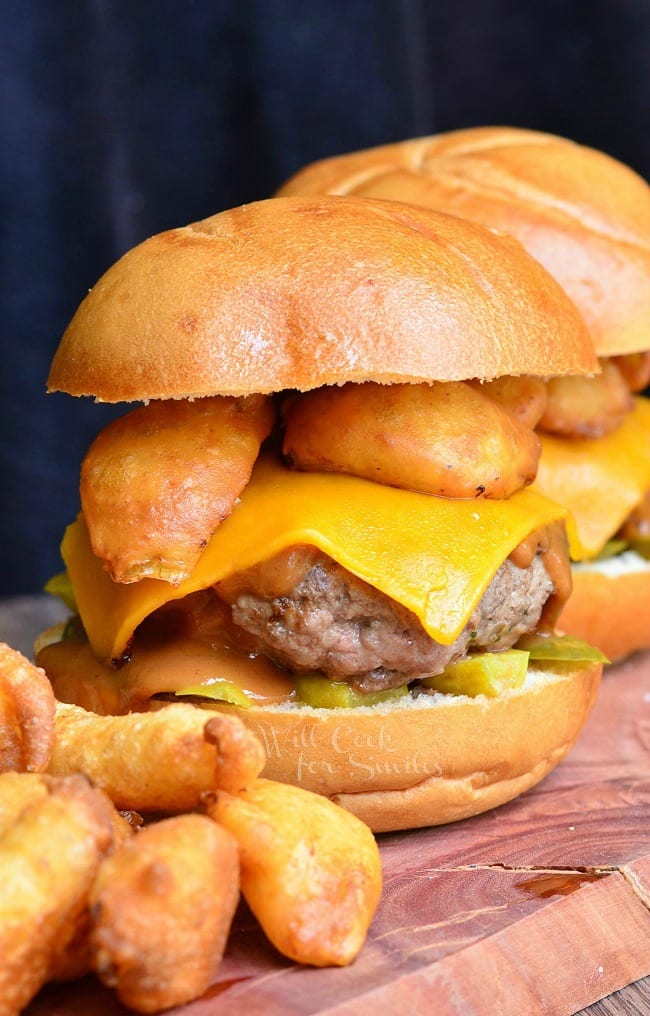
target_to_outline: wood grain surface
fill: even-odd
[[[300,968],[275,953],[243,904],[239,909],[217,979],[205,997],[173,1012],[179,1016],[220,1016],[224,1014],[328,1014],[334,1016],[386,1012],[519,1016],[586,1014],[650,1014],[650,652],[606,671],[597,705],[570,756],[538,786],[501,809],[449,826],[380,836],[385,883],[384,895],[364,949],[353,966],[335,971]],[[47,987],[27,1010],[28,1016],[114,1016],[126,1012],[111,993],[88,977],[78,983]],[[0,638],[25,649],[35,631],[55,618],[40,597],[0,604]]]

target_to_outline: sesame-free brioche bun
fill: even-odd
[[[612,663],[618,661],[637,651],[647,649],[650,642],[650,564],[631,550],[620,556],[573,567],[573,589],[558,621],[558,628],[586,641],[600,649]]]
[[[514,240],[458,218],[397,203],[338,197],[283,197],[231,209],[191,225],[157,234],[126,253],[96,284],[76,312],[53,359],[47,388],[108,402],[273,392],[291,388],[303,390],[349,381],[408,382],[484,379],[510,374],[559,375],[597,370],[591,341],[581,316],[556,282]]]
[[[403,201],[456,214],[513,235],[560,282],[580,310],[590,330],[600,357],[644,351],[650,346],[650,186],[628,166],[598,151],[556,136],[523,129],[496,126],[461,130],[397,143],[319,161],[297,172],[278,192],[283,195],[344,194]]]
[[[565,665],[564,672],[529,671],[523,689],[503,693],[495,698],[440,695],[409,698],[387,705],[341,710],[311,709],[304,707],[247,710],[239,715],[263,740],[267,754],[265,777],[296,784],[325,795],[357,815],[376,832],[443,824],[463,819],[503,804],[536,784],[563,759],[577,738],[596,697],[602,670],[602,664]]]

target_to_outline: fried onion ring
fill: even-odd
[[[536,435],[493,399],[463,382],[382,385],[370,382],[318,389],[289,400],[284,412],[286,426],[283,451],[291,465],[301,470],[341,472],[363,477],[383,484],[452,498],[506,498],[533,480],[541,450]]]
[[[54,742],[55,702],[53,690],[44,671],[30,662],[25,656],[5,643],[0,643],[0,772],[14,771],[42,772],[47,768]]]
[[[616,365],[622,375],[625,382],[632,392],[640,392],[650,384],[650,351],[611,357],[612,363]]]
[[[513,376],[504,376],[488,382],[470,381],[470,385],[496,401],[510,412],[522,423],[532,429],[536,427],[546,408],[548,399],[546,384],[542,379],[526,375],[517,377]]]
[[[548,400],[546,409],[539,423],[539,430],[568,437],[598,438],[616,430],[634,407],[633,398],[621,372],[614,362],[606,359],[601,361],[602,373],[589,377],[570,376],[553,378],[547,382]]]
[[[131,583],[149,576],[176,584],[190,575],[204,546],[221,521],[229,515],[239,494],[248,482],[260,445],[273,427],[272,401],[264,396],[237,398],[215,396],[198,400],[152,402],[114,421],[95,439],[82,464],[80,489],[82,508],[95,554],[102,559],[114,582]]]

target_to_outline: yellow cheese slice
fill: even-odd
[[[575,561],[595,557],[619,528],[650,487],[650,400],[639,397],[634,410],[617,431],[598,439],[564,439],[542,434],[542,453],[533,489],[568,508],[574,519],[577,533],[569,527],[571,556]]]
[[[529,489],[520,491],[507,501],[450,500],[384,486],[345,475],[292,472],[271,460],[258,462],[250,482],[230,517],[217,528],[191,577],[177,586],[149,578],[130,585],[113,583],[91,550],[87,530],[81,517],[66,530],[61,551],[71,579],[83,623],[95,653],[106,660],[119,659],[137,626],[154,610],[169,601],[207,587],[295,545],[311,545],[321,549],[348,570],[415,613],[429,634],[440,643],[451,644],[462,630],[494,574],[513,549],[532,531],[566,516],[566,511]]]

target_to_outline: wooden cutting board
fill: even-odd
[[[231,934],[228,951],[214,985],[203,998],[174,1012],[175,1016],[219,1016],[223,1014],[359,1014],[388,1012],[517,1016],[573,1014],[589,1006],[589,1016],[626,1011],[650,1014],[650,652],[606,671],[597,703],[580,740],[566,760],[536,788],[500,809],[454,825],[379,837],[385,880],[384,895],[364,949],[350,968],[321,970],[301,968],[279,956],[266,942],[250,913],[242,905]],[[47,987],[27,1010],[28,1016],[114,1016],[126,1012],[111,993],[89,978],[75,984]],[[0,613],[0,638],[12,641],[5,617]],[[612,1001],[596,1001],[634,982]]]

